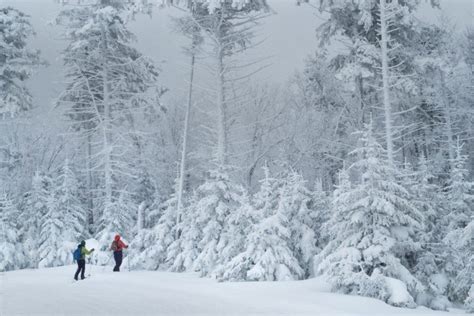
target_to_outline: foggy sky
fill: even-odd
[[[283,84],[297,69],[301,69],[305,58],[316,50],[315,28],[322,22],[322,17],[313,9],[307,6],[296,7],[294,0],[269,0],[276,14],[266,19],[260,33],[267,40],[250,54],[254,56],[271,56],[272,65],[257,76],[260,81],[271,81]],[[61,29],[49,24],[56,16],[61,7],[52,0],[0,0],[0,6],[12,6],[21,10],[30,15],[37,34],[29,47],[41,49],[43,58],[48,61],[49,66],[40,68],[29,82],[37,111],[52,113],[54,99],[61,93],[64,70],[60,56],[61,50],[65,47],[65,43],[60,39]],[[160,83],[174,91],[169,94],[180,92],[180,87],[185,86],[186,65],[187,59],[181,52],[182,45],[186,43],[184,38],[172,32],[170,28],[170,15],[181,14],[175,9],[170,8],[161,10],[155,10],[153,17],[141,16],[131,24],[131,30],[138,36],[137,48],[146,55],[152,58],[162,68]],[[473,22],[474,14],[474,0],[441,0],[442,10],[435,10],[425,3],[421,6],[418,15],[422,20],[434,22],[442,15],[448,16],[461,30]]]

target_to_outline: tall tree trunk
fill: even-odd
[[[445,126],[447,142],[450,168],[454,158],[455,158],[454,149],[455,144],[453,142],[453,137],[454,137],[453,133],[451,117],[450,113],[449,108],[450,103],[445,80],[444,72],[440,69],[439,70],[441,87],[441,91],[443,106],[443,110],[445,118]]]
[[[87,175],[88,197],[88,216],[89,232],[92,233],[92,228],[94,224],[95,219],[94,214],[93,186],[92,165],[92,135],[89,133],[87,137]]]
[[[181,156],[179,177],[178,184],[177,201],[176,222],[177,226],[176,233],[176,239],[180,238],[180,233],[179,224],[181,220],[181,214],[183,195],[185,178],[187,157],[187,147],[189,131],[190,117],[192,102],[193,82],[194,78],[195,58],[195,53],[193,52],[191,56],[190,71],[190,76],[188,90],[187,106],[186,108],[184,125],[183,134],[183,140]]]
[[[105,200],[104,206],[107,207],[112,204],[113,195],[112,188],[112,143],[111,129],[112,131],[111,121],[110,90],[109,83],[109,71],[106,58],[107,58],[107,39],[105,35],[106,33],[104,29],[102,29],[103,61],[102,69],[103,91],[103,120],[102,124],[103,134],[104,166],[104,178]]]
[[[104,161],[104,177],[105,199],[105,205],[110,205],[112,202],[112,158],[111,156],[112,152],[111,129],[111,112],[109,96],[108,71],[106,66],[104,66],[103,75],[103,105],[104,109],[103,132]]]
[[[382,75],[383,87],[383,102],[385,117],[385,128],[386,144],[389,163],[393,165],[394,161],[394,157],[393,150],[394,152],[393,139],[392,114],[390,94],[389,78],[388,53],[388,23],[387,16],[388,18],[387,5],[386,0],[380,0],[380,19],[381,43],[380,41],[381,49]]]
[[[217,67],[217,116],[218,114],[217,123],[217,162],[219,166],[223,166],[227,163],[226,159],[227,153],[227,129],[226,125],[227,121],[226,112],[225,87],[225,79],[224,72],[225,72],[223,60],[224,57],[222,43],[220,43],[221,45],[219,48],[218,53],[216,57]]]

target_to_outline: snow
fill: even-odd
[[[41,62],[40,52],[28,48],[34,31],[29,20],[45,18],[43,9],[35,19],[12,8],[0,8],[0,194],[0,271],[40,267],[38,271],[12,273],[8,304],[26,295],[40,298],[24,313],[75,313],[76,305],[99,304],[102,309],[80,312],[102,314],[116,310],[121,303],[130,304],[126,314],[167,312],[206,313],[333,313],[384,314],[373,301],[330,294],[320,281],[290,282],[322,274],[333,292],[376,298],[395,307],[412,307],[416,304],[443,310],[455,305],[474,310],[474,265],[472,254],[474,183],[474,131],[471,127],[474,71],[474,30],[456,31],[447,20],[431,26],[419,22],[415,14],[421,0],[319,1],[326,20],[314,31],[319,44],[301,72],[287,77],[281,87],[253,75],[273,62],[251,51],[263,39],[258,26],[266,13],[256,12],[266,0],[76,0],[62,0],[51,23],[61,35],[61,83],[42,92],[55,94],[55,100],[47,103],[31,96],[29,79]],[[184,55],[196,54],[197,85],[178,73],[181,89],[172,89],[161,75],[170,72],[140,52],[135,41],[144,32],[133,28],[132,15],[153,2],[181,4],[183,10],[168,30],[183,46]],[[69,268],[45,269],[72,264],[72,253],[82,239],[91,237],[85,247],[97,250],[87,258],[92,265],[112,265],[110,246],[116,232],[128,239],[123,267],[174,272],[198,272],[208,280],[195,279],[193,275],[139,272],[112,275],[107,267],[76,290],[61,286],[71,279]],[[196,108],[185,115],[183,94],[193,95]],[[177,187],[173,188],[177,158],[182,147],[183,155]],[[214,281],[285,281],[281,283],[218,283]],[[155,40],[155,54],[172,41]],[[315,193],[307,188],[315,178],[322,179]],[[189,122],[189,169],[185,160]],[[283,22],[268,35],[280,33]],[[389,310],[395,314],[421,311]],[[180,60],[178,52],[168,62]]]
[[[413,307],[414,303],[413,299],[407,290],[407,286],[401,281],[393,278],[385,277],[386,282],[387,286],[390,296],[388,301],[391,305],[398,306],[405,306],[409,305]]]
[[[431,282],[439,289],[441,293],[445,292],[449,285],[449,280],[446,275],[441,273],[438,273],[431,276]]]
[[[208,278],[198,278],[196,274],[182,273],[138,271],[115,273],[111,272],[112,267],[86,266],[86,274],[92,274],[89,279],[72,283],[72,277],[75,270],[75,265],[61,267],[31,270],[18,270],[0,274],[0,316],[27,315],[148,315],[326,315],[349,315],[354,316],[385,315],[462,315],[458,312],[449,313],[433,311],[426,308],[411,309],[395,308],[375,299],[330,293],[328,285],[319,278],[302,281],[280,282],[232,282],[220,283]]]

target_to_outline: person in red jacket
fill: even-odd
[[[113,251],[115,263],[115,266],[113,270],[115,272],[120,272],[120,267],[122,263],[123,258],[123,254],[122,250],[125,248],[128,248],[128,244],[127,246],[121,239],[120,235],[117,234],[115,237],[110,249]]]

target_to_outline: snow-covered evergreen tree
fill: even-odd
[[[446,251],[444,259],[447,263],[445,268],[450,277],[451,282],[448,291],[449,298],[453,301],[461,302],[465,300],[473,280],[473,254],[472,250],[474,231],[472,221],[474,206],[474,183],[469,181],[467,173],[466,164],[468,157],[462,153],[463,147],[458,141],[455,153],[455,157],[451,163],[452,167],[450,179],[446,194],[446,208],[447,212],[443,220],[447,233],[443,240],[446,245]]]
[[[63,166],[59,171],[58,176],[52,181],[52,185],[48,198],[47,196],[46,212],[41,219],[41,224],[39,232],[39,267],[50,267],[63,265],[71,262],[71,245],[76,244],[79,239],[84,236],[86,229],[86,213],[78,198],[78,186],[76,178],[70,166],[68,158],[66,159]]]
[[[231,181],[227,171],[221,168],[210,170],[209,179],[196,190],[194,200],[196,204],[192,206],[192,214],[196,217],[195,224],[200,227],[201,233],[198,240],[199,253],[193,265],[193,269],[200,272],[203,275],[209,275],[224,258],[221,257],[223,247],[227,246],[229,240],[225,236],[225,229],[229,224],[230,215],[240,207],[240,202],[243,192],[242,188]]]
[[[288,228],[291,233],[291,248],[301,267],[305,269],[305,275],[306,277],[312,274],[312,257],[317,253],[315,234],[315,224],[318,214],[316,210],[310,208],[311,204],[312,196],[311,192],[305,187],[305,182],[303,178],[298,172],[292,170],[281,180],[282,182],[280,189],[277,213],[283,214],[288,218],[289,224]]]
[[[11,7],[4,7],[0,9],[0,54],[2,57],[0,60],[0,118],[8,116],[12,117],[23,111],[29,110],[32,106],[32,102],[31,95],[24,83],[31,76],[33,69],[41,63],[39,50],[30,50],[27,46],[27,40],[35,34],[32,26],[29,20],[29,16]]]
[[[474,283],[470,288],[467,299],[465,301],[466,307],[468,312],[473,313],[474,313]]]
[[[419,250],[419,246],[415,239],[417,230],[421,228],[422,214],[411,204],[409,194],[396,180],[397,171],[388,163],[386,152],[374,137],[372,124],[368,124],[360,139],[360,147],[351,153],[358,159],[352,166],[361,172],[361,179],[350,188],[345,185],[344,191],[340,190],[334,198],[332,216],[328,226],[332,228],[330,242],[318,256],[318,272],[326,276],[334,289],[339,291],[378,298],[397,305],[413,306],[414,302],[408,294],[406,301],[396,303],[391,300],[390,286],[394,278],[403,282],[412,295],[424,289],[421,284],[409,271],[409,260],[412,253]]]
[[[66,251],[65,256],[61,257],[61,246],[63,239],[62,232],[64,228],[64,224],[62,215],[62,211],[54,196],[54,188],[47,198],[46,211],[41,220],[41,225],[39,230],[38,241],[38,268],[59,266],[65,263],[63,260],[68,259],[70,260],[70,252]]]
[[[468,180],[468,171],[465,164],[469,161],[469,157],[462,152],[463,148],[462,144],[458,141],[455,151],[455,157],[451,163],[452,168],[448,187],[446,189],[446,198],[448,211],[446,221],[447,225],[447,231],[454,231],[460,228],[462,229],[467,226],[471,218],[474,205],[474,195],[473,193],[474,183]]]
[[[349,174],[344,163],[344,168],[339,171],[338,176],[338,182],[332,195],[331,200],[329,212],[331,214],[327,221],[322,225],[322,229],[325,233],[328,239],[328,243],[333,242],[332,239],[334,236],[334,228],[332,226],[334,219],[337,215],[336,210],[345,209],[349,208],[349,201],[340,198],[348,194],[352,188]],[[325,259],[325,255],[318,253],[314,259],[314,265],[313,270],[318,274],[322,272],[319,271],[319,266],[321,265],[321,261]],[[321,250],[325,250],[330,244],[326,244],[326,246]]]
[[[412,196],[412,202],[416,209],[422,214],[424,227],[418,231],[417,239],[420,243],[420,251],[416,252],[415,265],[411,269],[416,277],[425,287],[425,291],[417,294],[416,303],[440,310],[445,310],[450,304],[445,295],[446,289],[445,282],[440,282],[445,278],[442,272],[442,264],[440,257],[444,251],[444,247],[441,242],[442,236],[441,225],[440,220],[443,213],[436,209],[436,206],[441,204],[441,190],[438,185],[434,182],[435,178],[431,171],[426,158],[422,155],[419,160],[417,170],[414,170],[410,163],[405,163],[404,174],[404,187],[409,190]]]
[[[464,266],[459,272],[455,280],[456,285],[454,288],[455,292],[453,293],[464,295],[467,290],[467,294],[463,301],[465,304],[468,312],[474,313],[474,254],[473,250],[474,240],[474,215],[473,215],[470,223],[464,229],[462,233],[461,239],[458,247],[463,254],[464,260]]]
[[[138,140],[135,120],[139,117],[143,120],[148,110],[156,100],[155,94],[158,71],[151,61],[134,48],[131,43],[136,39],[126,25],[131,2],[112,0],[95,0],[79,6],[73,5],[64,7],[57,20],[59,24],[63,24],[70,43],[62,54],[67,68],[67,77],[69,81],[59,101],[59,105],[65,109],[65,113],[71,120],[73,129],[92,146],[87,158],[89,171],[96,175],[96,190],[89,188],[96,197],[95,206],[98,210],[97,237],[106,248],[115,233],[125,234],[126,238],[133,233],[128,227],[133,223],[136,207],[132,205],[135,188],[141,186],[133,183],[141,171],[131,165],[131,161],[136,159],[136,141]]]
[[[226,222],[225,223],[218,247],[219,254],[219,263],[211,274],[219,279],[225,274],[227,278],[229,277],[228,270],[230,267],[228,265],[233,259],[245,250],[247,238],[254,228],[256,217],[256,211],[252,204],[248,193],[242,188],[240,189],[244,192],[239,196],[239,206],[230,213]]]
[[[423,154],[419,159],[418,167],[416,171],[414,171],[412,184],[408,187],[411,191],[413,196],[413,202],[416,208],[423,214],[425,226],[425,230],[428,234],[434,232],[438,223],[439,217],[440,214],[436,212],[435,208],[439,201],[440,188],[435,182],[435,178],[429,165],[429,163]]]
[[[242,202],[245,197],[243,188],[231,182],[226,168],[218,168],[209,172],[209,178],[197,188],[190,199],[188,207],[183,209],[179,226],[178,238],[169,245],[166,265],[173,271],[184,271],[189,270],[200,271],[201,275],[211,275],[215,270],[215,275],[222,274],[222,264],[231,259],[222,255],[227,252],[230,257],[235,250],[233,238],[241,238],[237,236],[231,236],[234,228],[231,228],[241,216],[238,212],[242,210]]]
[[[55,180],[54,196],[60,210],[63,224],[62,235],[63,240],[74,242],[86,236],[87,226],[87,218],[86,211],[83,204],[80,202],[79,185],[76,175],[71,166],[69,159],[65,159],[64,163]]]
[[[45,220],[44,216],[47,214],[50,206],[53,187],[53,182],[50,176],[44,173],[37,171],[32,180],[32,187],[26,196],[25,201],[22,207],[20,218],[22,226],[21,233],[21,239],[25,248],[25,252],[28,260],[28,267],[37,267],[40,260],[42,259],[39,254],[40,240],[40,234],[44,220]]]
[[[17,222],[19,213],[11,199],[4,193],[0,195],[0,272],[21,268],[26,265],[23,249],[18,233],[18,224]]]
[[[130,263],[132,267],[153,270],[160,268],[166,269],[169,262],[167,262],[168,256],[168,249],[172,243],[176,240],[176,231],[177,227],[176,222],[177,217],[176,216],[177,198],[174,192],[169,199],[165,201],[162,205],[158,204],[157,206],[161,209],[156,211],[160,213],[160,214],[157,224],[150,228],[139,230],[131,244],[131,256],[132,258]]]
[[[265,178],[261,181],[261,186],[259,191],[254,198],[254,205],[256,209],[253,218],[250,217],[255,223],[245,242],[245,250],[233,258],[227,265],[221,279],[230,280],[275,281],[301,279],[304,275],[304,271],[293,251],[293,246],[291,238],[290,222],[286,214],[279,206],[282,182],[278,180],[270,177],[268,168],[264,167]]]
[[[132,204],[130,197],[127,192],[119,192],[119,193],[115,200],[111,203],[107,203],[107,201],[100,205],[103,210],[102,218],[98,227],[97,226],[98,232],[97,238],[102,246],[102,247],[107,248],[115,235],[118,234],[127,238],[131,237],[133,233],[133,224],[135,221],[133,209],[134,211],[136,209],[136,205]]]
[[[188,207],[182,209],[182,220],[179,225],[179,230],[180,232],[178,238],[173,241],[168,248],[168,254],[166,260],[168,266],[171,271],[180,272],[192,270],[192,266],[200,251],[199,244],[202,234],[202,227],[197,224],[197,215],[194,207],[198,201],[198,194],[194,193],[190,199]]]
[[[329,222],[330,214],[330,199],[326,192],[323,190],[322,183],[322,179],[316,179],[314,187],[312,194],[311,205],[310,207],[314,213],[315,217],[311,226],[309,226],[313,228],[315,235],[315,239],[317,250],[318,252],[322,250],[328,241],[328,231],[323,228],[325,223]]]
[[[386,0],[360,1],[342,0],[338,1],[322,0],[318,2],[320,11],[329,13],[328,19],[318,27],[318,36],[321,46],[329,48],[332,39],[342,39],[348,49],[334,55],[331,63],[336,70],[339,78],[351,84],[356,104],[361,110],[363,120],[374,108],[366,105],[375,102],[380,105],[383,110],[383,123],[387,154],[390,164],[395,162],[396,147],[400,141],[397,137],[399,131],[399,126],[407,126],[408,122],[400,122],[400,114],[396,107],[408,108],[412,105],[404,104],[407,95],[416,93],[416,83],[413,79],[415,70],[414,60],[419,54],[414,45],[416,38],[423,38],[421,25],[414,15],[421,2],[417,0],[393,1]],[[431,5],[436,6],[437,0],[432,0]]]

